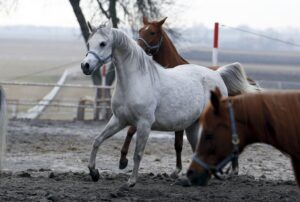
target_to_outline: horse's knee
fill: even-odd
[[[101,142],[97,139],[95,139],[93,143],[93,147],[96,148],[98,148],[99,147]]]
[[[136,133],[137,129],[135,127],[131,126],[131,128],[130,126],[127,132],[127,136],[131,136],[131,137]]]
[[[135,153],[133,158],[134,162],[140,162],[142,158],[142,153],[141,152],[137,152]]]

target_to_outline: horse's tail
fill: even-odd
[[[2,170],[3,166],[4,159],[6,148],[6,126],[7,122],[6,117],[6,103],[5,94],[3,89],[0,85],[0,171]]]
[[[252,92],[261,91],[263,90],[258,84],[253,81],[252,80],[251,85],[248,80],[245,72],[243,67],[242,67],[240,63],[236,62],[228,65],[223,66],[217,69],[217,72],[219,72],[227,88],[228,92],[228,94],[232,96],[235,95]]]

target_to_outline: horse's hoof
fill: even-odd
[[[120,187],[119,187],[118,191],[124,192],[128,192],[130,188],[129,184],[127,183],[124,184]]]
[[[175,183],[171,184],[174,185],[179,185],[184,187],[188,187],[191,186],[191,183],[188,178],[184,176],[185,177],[181,177],[176,180]]]
[[[175,179],[179,178],[181,171],[181,169],[177,168],[175,168],[177,169],[173,171],[170,176],[172,179]]]
[[[119,169],[125,169],[127,167],[128,163],[128,159],[126,158],[124,159],[120,159],[119,164]]]
[[[89,168],[90,171],[90,175],[93,181],[96,182],[99,180],[100,176],[98,169],[93,169]]]
[[[131,188],[135,186],[136,184],[137,183],[132,183],[130,184],[129,185],[130,189]]]
[[[173,179],[177,179],[179,177],[179,173],[176,171],[175,171],[171,173],[170,177]]]

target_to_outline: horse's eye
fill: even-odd
[[[102,48],[106,46],[106,43],[105,42],[101,42],[100,44],[100,48],[101,46]]]
[[[157,33],[153,32],[150,32],[151,35],[155,35]]]

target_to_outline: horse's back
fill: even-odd
[[[187,91],[192,84],[193,86],[193,83],[197,83],[197,84],[202,86],[205,93],[208,92],[208,96],[210,95],[209,92],[217,87],[219,87],[221,91],[224,96],[227,96],[227,89],[223,80],[218,72],[212,70],[205,67],[193,64],[183,64],[171,69],[164,69],[163,72],[165,75],[161,82],[164,84],[168,85],[168,82],[174,83],[175,80],[179,87],[179,85],[184,86]]]

